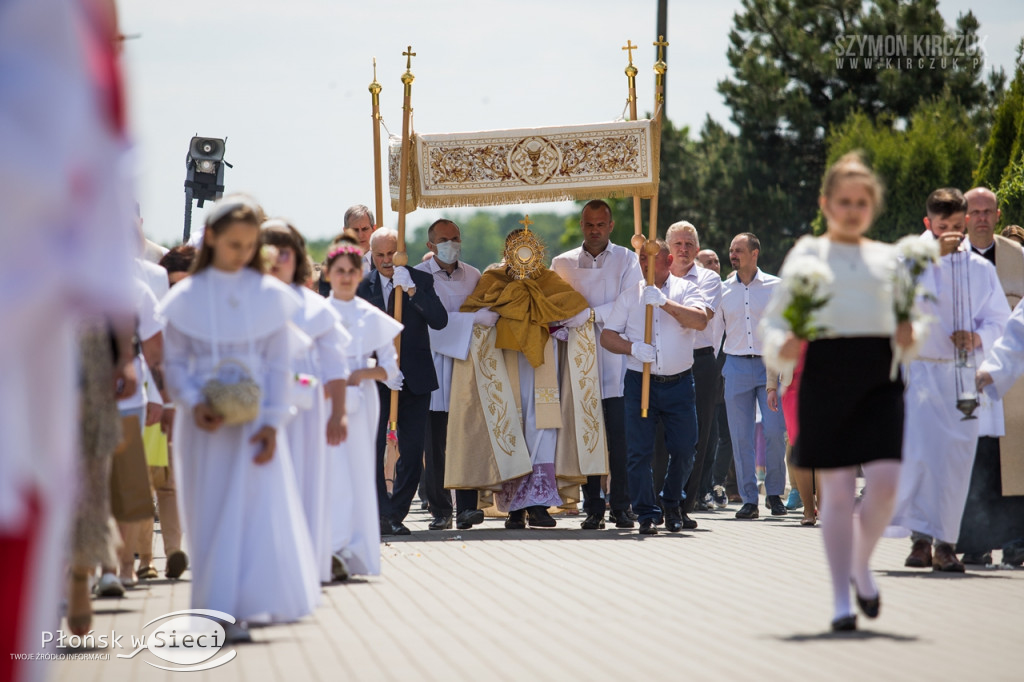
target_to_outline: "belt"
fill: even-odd
[[[707,346],[701,348],[695,349],[693,352],[694,357],[706,355],[714,355],[714,346]]]
[[[672,383],[678,381],[691,375],[693,371],[689,369],[683,372],[671,375],[651,375],[651,380],[658,383]]]
[[[757,358],[759,359],[763,356],[755,354],[740,355],[734,354],[733,354],[727,354],[732,356],[733,357],[749,359]]]

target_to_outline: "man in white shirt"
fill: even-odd
[[[698,426],[698,441],[693,470],[684,486],[684,506],[682,517],[685,528],[692,529],[698,526],[688,515],[699,503],[703,505],[701,483],[705,466],[711,466],[706,462],[717,394],[721,376],[715,357],[719,348],[720,334],[716,337],[715,312],[720,305],[722,294],[722,282],[719,274],[697,265],[696,258],[700,248],[698,232],[692,224],[682,220],[670,226],[666,234],[666,240],[672,256],[672,275],[692,282],[701,293],[709,322],[705,330],[695,332],[693,369]]]
[[[427,230],[427,246],[433,256],[414,268],[433,276],[436,293],[448,314],[448,324],[442,330],[429,329],[431,350],[439,387],[431,393],[426,437],[424,483],[426,498],[433,519],[428,526],[432,530],[451,529],[453,509],[450,492],[444,488],[445,459],[453,364],[455,359],[464,360],[468,357],[474,324],[493,326],[499,316],[487,308],[471,313],[461,313],[458,309],[475,288],[481,276],[478,269],[461,261],[461,230],[453,221],[443,218],[434,222]],[[473,490],[456,490],[457,517],[455,521],[459,529],[466,529],[483,522],[484,514],[477,507],[477,492]]]
[[[347,208],[343,218],[343,229],[352,231],[355,235],[359,246],[363,252],[363,270],[364,274],[373,268],[370,239],[377,226],[374,214],[370,208],[365,205],[358,204]]]
[[[636,255],[630,249],[611,243],[610,236],[614,227],[610,207],[603,200],[593,200],[586,204],[581,212],[580,225],[584,244],[554,258],[550,268],[586,298],[594,312],[597,337],[618,298],[624,291],[631,291],[643,279]],[[618,528],[632,528],[634,524],[627,511],[630,504],[626,470],[626,442],[624,420],[623,384],[626,368],[625,357],[602,349],[599,353],[599,367],[610,473],[608,502],[611,509],[611,519]],[[603,529],[606,500],[602,497],[602,476],[589,476],[583,488],[585,519],[581,525],[584,530]]]
[[[736,514],[736,518],[753,519],[759,517],[755,456],[755,436],[756,410],[760,409],[766,444],[766,503],[773,516],[787,515],[781,496],[785,485],[785,423],[781,412],[773,412],[767,405],[766,372],[757,328],[779,279],[760,270],[757,264],[760,246],[758,238],[753,233],[741,233],[731,241],[729,256],[734,272],[724,281],[721,313],[725,327],[724,353],[726,357],[723,369],[724,390],[737,482],[743,504]]]
[[[706,329],[707,318],[700,293],[692,283],[671,276],[669,271],[672,258],[664,241],[658,240],[660,250],[655,260],[655,284],[650,287],[639,281],[617,299],[602,331],[601,344],[606,350],[628,357],[624,391],[626,436],[628,444],[627,465],[631,502],[640,523],[639,534],[657,534],[655,526],[663,516],[667,531],[678,532],[683,529],[680,507],[683,485],[692,467],[697,438],[697,423],[692,371],[694,331]],[[655,425],[659,421],[664,425],[666,445],[670,455],[659,505],[654,496],[654,484],[651,466],[655,437]],[[642,372],[645,361],[652,364],[648,416],[641,417]],[[646,305],[654,305],[651,345],[644,342]]]

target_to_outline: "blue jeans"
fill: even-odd
[[[785,485],[785,425],[782,411],[773,412],[767,407],[766,371],[761,357],[748,358],[728,355],[723,368],[724,394],[736,473],[737,487],[744,503],[758,503],[758,487],[756,477],[755,448],[755,403],[760,409],[766,442],[766,466],[765,487],[767,495],[781,495]]]
[[[653,458],[656,420],[660,420],[664,426],[666,447],[669,457],[661,497],[667,508],[678,507],[682,496],[683,486],[693,467],[698,434],[693,377],[689,375],[670,383],[651,381],[650,387],[648,418],[641,418],[641,401],[642,373],[630,370],[626,372],[624,387],[625,407],[625,428],[627,439],[627,477],[632,506],[640,521],[656,520],[663,514],[655,495],[651,462]]]

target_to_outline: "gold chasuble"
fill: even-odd
[[[503,269],[487,270],[459,311],[469,313],[485,307],[500,315],[495,327],[474,326],[468,359],[454,361],[446,459],[445,488],[498,492],[503,482],[531,473],[531,457],[524,434],[517,354],[522,352],[534,370],[536,429],[559,429],[555,457],[555,470],[559,494],[566,503],[578,500],[578,489],[588,475],[605,475],[608,471],[600,382],[597,366],[597,344],[593,322],[568,330],[568,342],[554,342],[549,333],[548,323],[573,317],[589,307],[586,299],[554,272],[542,267],[527,278],[514,278]],[[555,352],[560,356],[556,372]]]
[[[1000,440],[1000,448],[1002,496],[1013,496],[1024,495],[1024,378],[1020,378],[1012,387],[1003,398],[1005,435]],[[1015,242],[999,235],[995,235],[996,263],[996,270],[1008,303],[1012,310],[1024,296],[1024,256],[1021,252],[1022,247]]]

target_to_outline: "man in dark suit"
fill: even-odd
[[[403,524],[421,477],[425,435],[431,392],[439,387],[432,359],[428,328],[443,329],[448,323],[447,313],[435,291],[433,278],[429,274],[394,264],[393,260],[397,249],[397,235],[393,229],[381,228],[372,233],[370,251],[374,266],[359,285],[357,295],[390,314],[394,314],[395,288],[402,288],[402,324],[400,356],[401,379],[390,387],[378,382],[381,409],[377,437],[377,482],[382,534],[408,535],[411,531]],[[399,389],[398,426],[397,432],[399,453],[391,496],[387,494],[383,468],[392,388]]]

